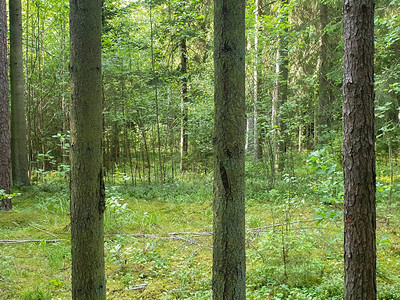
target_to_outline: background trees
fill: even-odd
[[[212,61],[211,1],[147,1],[125,4],[106,0],[103,7],[103,61],[104,79],[103,92],[105,112],[104,118],[104,165],[111,181],[120,176],[131,182],[171,180],[176,177],[181,161],[181,133],[184,128],[185,166],[188,171],[209,171],[212,164]],[[341,137],[340,91],[342,79],[341,3],[294,2],[265,4],[249,1],[247,5],[246,20],[247,47],[246,110],[255,125],[249,127],[247,140],[255,141],[256,157],[267,166],[270,179],[293,170],[293,160],[297,152],[329,147],[338,151]],[[69,49],[68,24],[68,6],[65,0],[23,1],[23,54],[26,78],[25,89],[29,168],[34,181],[43,180],[54,171],[68,172],[69,131],[68,124],[69,99],[68,72]],[[398,48],[396,34],[399,25],[395,3],[377,3],[379,9],[376,20],[377,50],[377,104],[380,115],[376,124],[385,134],[378,141],[378,148],[388,152],[388,140],[396,153],[398,146],[394,139],[398,129],[397,106],[398,102],[397,65],[389,63],[397,58]],[[277,51],[286,47],[285,58],[277,65],[282,67],[287,63],[287,80],[276,80]],[[287,83],[287,99],[277,108],[277,91]],[[284,151],[286,164],[276,173],[275,161]],[[186,61],[181,58],[186,44]],[[252,150],[252,141],[247,149]],[[187,63],[187,70],[181,67]]]
[[[342,270],[337,270],[343,256],[338,257],[341,228],[343,197],[342,151],[342,110],[343,58],[342,3],[335,1],[283,1],[271,2],[250,0],[245,3],[246,56],[245,90],[236,94],[245,100],[245,108],[240,104],[248,119],[246,158],[247,178],[246,203],[250,213],[245,221],[247,227],[254,228],[272,225],[272,233],[251,236],[248,245],[250,266],[249,293],[263,298],[270,293],[282,298],[303,293],[307,299],[317,294],[324,299],[342,294]],[[171,218],[171,225],[185,227],[179,221],[186,220],[191,231],[211,225],[211,177],[213,161],[213,121],[220,132],[235,124],[213,115],[214,97],[213,48],[212,1],[145,0],[135,1],[119,1],[105,0],[102,7],[102,85],[93,89],[97,101],[101,100],[104,111],[96,101],[95,116],[84,113],[84,118],[96,132],[103,131],[102,158],[98,151],[100,137],[95,134],[95,170],[91,172],[91,195],[101,202],[101,159],[111,192],[107,200],[106,233],[116,234],[124,230],[150,232],[158,230],[164,214],[155,209],[168,203],[168,210],[184,201]],[[69,153],[73,152],[75,166],[80,164],[77,151],[79,123],[75,119],[78,106],[70,101],[69,73],[70,49],[68,13],[69,7],[67,0],[23,0],[22,5],[22,53],[25,76],[25,115],[20,118],[22,128],[26,127],[27,145],[30,175],[34,185],[22,199],[48,219],[47,225],[58,232],[67,232],[69,204],[64,183],[71,173],[74,191],[78,191],[76,177],[82,176],[75,167],[70,168]],[[389,246],[389,238],[395,237],[390,224],[397,224],[398,185],[399,87],[399,1],[378,1],[375,22],[376,50],[376,146],[378,162],[377,201],[380,207],[380,234],[377,238],[381,251],[391,257],[398,250],[395,242]],[[106,245],[106,255],[109,261],[118,261],[109,273],[121,275],[127,284],[119,289],[126,291],[134,280],[145,280],[155,274],[137,264],[138,268],[130,274],[125,272],[124,258],[133,259],[137,253],[117,247],[129,244],[116,238]],[[292,228],[294,211],[318,219],[317,234],[308,234],[312,228]],[[17,221],[26,222],[26,212],[19,209],[12,213],[3,214],[0,223],[4,228]],[[157,271],[169,264],[156,259],[159,252],[145,244],[140,250],[147,263],[157,261]],[[242,131],[237,131],[226,140],[217,142],[221,160],[229,161],[220,150],[230,147],[237,138],[243,140]],[[228,167],[217,168],[216,194],[225,191]],[[205,280],[193,283],[210,297],[211,274],[196,274]],[[196,223],[185,213],[184,205],[195,207],[196,215],[203,214],[202,222]],[[62,189],[52,199],[44,201],[36,198],[34,191],[41,195],[49,189]],[[166,292],[171,297],[189,297],[188,286],[182,294],[175,287]],[[383,271],[381,282],[389,286],[398,279],[395,275],[388,279]],[[202,264],[210,256],[199,251],[188,254],[187,266],[191,266],[191,259],[198,253],[204,254]],[[187,278],[173,268],[165,267],[166,273],[182,275],[177,286]],[[61,213],[65,220],[51,222],[54,211]],[[295,289],[305,283],[314,288],[305,292]],[[147,203],[141,212],[133,216],[141,200]],[[315,250],[320,251],[315,262],[306,255]],[[97,214],[97,207],[95,231],[101,227],[101,213]],[[73,223],[74,238],[81,233],[75,229],[85,225]],[[242,176],[242,156],[235,175]],[[69,125],[70,112],[74,115],[72,132]],[[396,267],[386,261],[385,270]],[[335,233],[319,228],[322,223]],[[16,217],[18,221],[6,219],[6,215]],[[100,235],[96,247],[102,248]],[[242,177],[237,187],[242,188]],[[99,83],[98,73],[94,82]]]

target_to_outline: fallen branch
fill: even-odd
[[[0,244],[10,244],[27,243],[36,243],[41,242],[50,243],[54,243],[64,241],[65,239],[47,240],[36,240],[30,239],[28,240],[0,240]]]
[[[146,288],[148,284],[140,284],[138,285],[137,285],[131,288],[131,290],[141,290]]]
[[[319,220],[317,219],[312,219],[308,220],[304,220],[293,222],[285,222],[283,223],[270,225],[247,229],[247,232],[262,232],[266,229],[274,228],[282,226],[299,224],[300,223],[304,223],[315,222]]]
[[[49,232],[39,228],[31,224],[29,224],[27,225],[35,229],[45,233],[57,239],[59,239],[59,237]]]

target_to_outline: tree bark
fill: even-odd
[[[8,69],[7,48],[8,50],[7,41],[7,15],[6,2],[1,0],[0,5],[0,190],[4,190],[6,194],[9,194],[11,189],[11,153],[10,138],[9,115],[9,92]],[[1,204],[0,209],[5,210],[12,210],[12,202],[10,198],[0,196],[1,200]]]
[[[329,123],[330,115],[332,112],[329,108],[331,105],[330,100],[329,83],[327,79],[328,68],[327,55],[328,37],[325,32],[325,28],[327,24],[328,20],[328,6],[324,3],[319,3],[319,17],[320,45],[318,63],[317,67],[318,75],[318,98],[317,117],[315,121],[315,126],[317,130],[314,130],[314,141],[315,147],[318,143],[324,128],[326,130]]]
[[[102,0],[70,0],[70,46],[71,62],[70,66],[71,84],[71,184],[71,242],[72,264],[72,299],[106,299],[106,285],[104,265],[104,229],[105,191],[102,166],[102,90],[101,59],[101,26]]]
[[[253,115],[254,119],[253,123],[254,125],[253,129],[254,135],[254,148],[253,159],[256,163],[261,156],[260,145],[259,131],[258,120],[258,113],[259,91],[260,85],[259,74],[261,70],[260,65],[260,57],[259,53],[260,49],[259,44],[260,20],[261,15],[262,16],[262,0],[255,0],[255,26],[254,49],[255,53],[254,70],[254,92]]]
[[[10,20],[10,75],[11,97],[11,149],[12,175],[13,185],[29,185],[27,147],[25,111],[24,96],[24,79],[23,70],[22,47],[22,15],[21,0],[9,0]]]
[[[181,57],[181,74],[182,78],[181,95],[181,135],[180,140],[181,138],[180,153],[180,172],[184,172],[186,167],[185,164],[188,148],[188,144],[187,125],[188,121],[187,108],[188,101],[187,96],[188,87],[187,82],[188,82],[187,77],[187,52],[186,39],[182,38],[180,45]]]
[[[212,284],[214,300],[224,299],[226,300],[245,299],[245,276],[246,272],[245,255],[245,201],[244,190],[245,184],[244,177],[246,116],[245,103],[245,0],[214,0],[214,85],[215,116],[214,147],[214,185],[213,232],[213,275]]]
[[[283,0],[279,13],[283,16],[280,20],[280,26],[284,26],[279,37],[279,43],[276,55],[276,75],[272,103],[272,115],[271,119],[272,123],[271,126],[273,130],[273,148],[275,164],[275,169],[279,169],[282,170],[284,166],[284,159],[282,155],[286,150],[287,143],[285,135],[286,128],[285,124],[281,120],[281,116],[280,111],[283,104],[287,102],[288,92],[288,76],[289,72],[288,67],[288,51],[287,32],[288,14],[286,6],[289,4],[288,0]]]
[[[374,110],[374,0],[344,0],[343,16],[344,36],[344,48],[343,111],[344,138],[343,149],[344,185],[345,190],[344,201],[344,261],[345,277],[344,300],[358,299],[368,300],[377,298],[376,277],[376,206],[375,201],[376,185],[375,152]]]

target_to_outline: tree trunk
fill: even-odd
[[[314,130],[314,144],[317,145],[323,131],[328,125],[329,116],[330,112],[329,107],[331,106],[327,76],[328,70],[329,70],[327,62],[327,35],[324,31],[328,21],[328,9],[327,5],[323,3],[319,3],[319,15],[320,27],[319,29],[320,33],[320,45],[318,63],[317,67],[318,75],[318,97],[317,118],[315,118],[315,126],[317,130]]]
[[[279,14],[283,16],[280,20],[280,26],[284,26],[279,37],[279,44],[276,55],[276,76],[273,95],[271,126],[273,130],[273,148],[275,164],[275,168],[282,170],[284,166],[284,157],[281,156],[286,150],[287,143],[285,135],[286,128],[285,123],[280,120],[281,116],[280,111],[283,104],[287,102],[288,92],[288,76],[289,72],[288,67],[288,51],[287,32],[288,14],[287,10],[288,0],[284,0],[281,5]]]
[[[260,145],[260,139],[258,121],[258,112],[259,92],[260,82],[259,78],[259,74],[261,70],[260,66],[259,43],[260,22],[260,18],[262,15],[262,0],[255,0],[255,26],[254,49],[255,53],[254,70],[254,93],[253,112],[254,122],[253,120],[254,144],[254,148],[253,159],[256,163],[261,156]]]
[[[29,185],[27,147],[25,112],[24,97],[24,78],[23,71],[22,48],[22,15],[21,0],[9,0],[10,20],[10,75],[11,97],[11,149],[12,175],[13,185]]]
[[[344,261],[345,277],[344,300],[357,299],[369,300],[377,298],[376,277],[376,206],[375,202],[376,184],[375,153],[374,108],[374,0],[361,1],[355,0],[344,0],[343,16],[344,36],[344,48],[343,111],[344,138],[343,149],[344,187],[345,191],[344,200]]]
[[[245,112],[245,4],[245,0],[214,0],[214,60],[215,88],[214,92],[215,110],[214,153],[214,166],[213,253],[213,275],[212,284],[214,300],[221,299],[228,300],[245,299],[245,276],[246,272],[245,255],[245,197],[244,192],[245,184],[244,177],[246,116]]]
[[[8,47],[7,38],[7,15],[6,2],[1,0],[0,5],[0,190],[4,190],[6,194],[9,194],[11,189],[11,155],[10,138],[9,115],[9,97],[8,65],[7,52]],[[5,210],[12,210],[12,202],[10,198],[4,197],[4,198],[0,196],[1,202],[0,209]]]
[[[71,40],[70,44],[71,64],[70,68],[71,82],[71,210],[71,241],[72,263],[72,299],[106,299],[106,285],[104,265],[104,228],[105,190],[103,178],[102,153],[102,95],[101,54],[101,22],[102,0],[70,0],[70,32]]]
[[[185,160],[187,155],[188,147],[187,122],[188,124],[187,105],[188,100],[187,97],[187,93],[188,89],[187,82],[187,52],[186,39],[182,39],[180,44],[181,58],[181,74],[182,78],[181,97],[181,143],[180,148],[181,146],[180,153],[180,172],[184,172],[186,167],[185,164]]]

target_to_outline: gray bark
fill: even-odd
[[[245,276],[246,272],[245,255],[245,218],[244,177],[246,117],[245,113],[245,0],[214,0],[214,7],[214,80],[215,88],[214,92],[215,108],[214,155],[214,169],[213,248],[213,277],[212,284],[214,300],[224,299],[226,300],[245,299]]]
[[[22,51],[22,17],[21,0],[9,0],[10,20],[10,76],[11,98],[11,149],[12,175],[13,185],[29,185],[28,166],[26,127],[24,95],[24,83]]]
[[[104,228],[105,192],[102,168],[102,118],[101,53],[101,26],[102,0],[70,0],[70,47],[71,61],[70,65],[71,85],[71,113],[70,117],[71,133],[71,240],[72,266],[72,299],[106,299],[106,284],[104,266]]]

